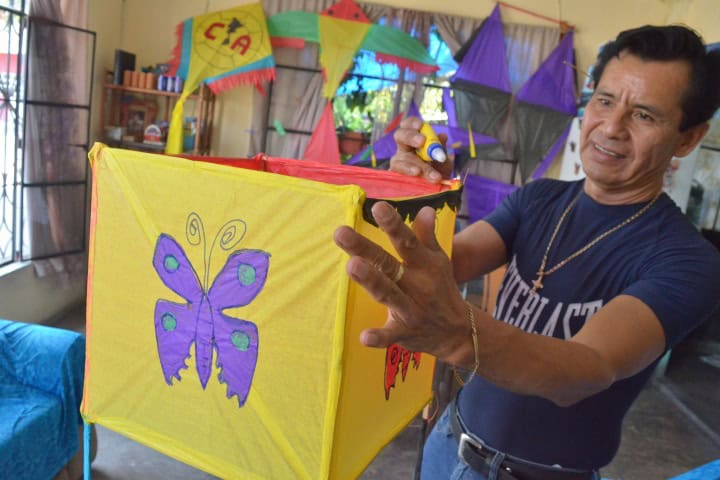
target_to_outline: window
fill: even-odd
[[[87,209],[87,193],[90,105],[96,33],[41,18],[29,17],[24,0],[0,0],[0,266],[16,261],[41,259],[84,252]],[[58,1],[45,4],[33,4],[30,13],[43,8],[36,13],[47,18],[61,18]]]
[[[438,33],[436,27],[431,26],[428,51],[438,64],[439,70],[433,75],[424,76],[418,79],[415,73],[406,69],[401,69],[393,64],[383,64],[376,61],[374,53],[361,50],[355,58],[354,67],[338,90],[334,103],[334,109],[340,128],[376,134],[373,130],[373,124],[383,129],[399,114],[407,111],[418,81],[424,88],[423,101],[419,107],[421,114],[428,122],[446,124],[447,118],[442,102],[443,89],[449,87],[449,78],[457,71],[457,66],[448,47]]]
[[[18,137],[20,94],[18,73],[21,67],[20,62],[21,57],[25,14],[24,9],[24,2],[4,1],[0,7],[0,266],[12,262],[17,256],[17,252],[20,248],[16,244],[19,237],[15,234],[18,230],[17,210],[19,205],[18,172],[18,164],[20,143]]]

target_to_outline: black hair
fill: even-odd
[[[682,100],[683,117],[679,128],[681,132],[709,120],[720,105],[720,50],[707,51],[702,39],[696,32],[687,27],[678,25],[666,26],[655,26],[648,25],[621,32],[614,41],[607,43],[599,53],[592,75],[593,83],[597,86],[607,64],[613,58],[617,58],[621,52],[627,52],[644,60],[657,61],[686,61],[690,67],[690,79]]]

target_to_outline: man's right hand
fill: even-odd
[[[425,162],[417,156],[416,149],[421,147],[425,143],[425,138],[419,131],[423,123],[421,119],[414,117],[406,117],[400,124],[394,135],[397,148],[395,155],[390,160],[390,170],[410,176],[421,176],[433,183],[438,183],[444,178],[449,178],[452,172],[453,166],[451,159],[444,162]],[[438,138],[445,145],[448,137],[441,133]]]

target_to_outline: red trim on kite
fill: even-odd
[[[173,76],[177,75],[177,71],[180,65],[182,54],[182,46],[183,32],[184,22],[180,22],[176,27],[175,36],[176,34],[176,42],[174,47],[171,53],[171,60],[168,62],[169,66],[168,76]]]
[[[287,48],[304,49],[306,41],[302,38],[278,37],[271,37],[271,44],[273,48]]]
[[[340,0],[321,12],[321,15],[329,16],[334,18],[363,23],[370,23],[369,19],[356,3],[351,0]]]
[[[240,85],[258,85],[265,81],[274,81],[276,72],[275,68],[265,68],[228,76],[222,78],[207,84],[213,93],[217,95],[221,92]]]
[[[397,56],[376,52],[375,59],[380,63],[392,63],[397,65],[402,68],[407,68],[415,72],[422,74],[430,74],[440,69],[439,67],[409,60],[408,59]]]

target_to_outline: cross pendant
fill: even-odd
[[[537,291],[543,288],[542,280],[544,276],[544,272],[537,272],[538,277],[534,280],[532,282],[533,286],[531,290],[531,294],[533,295],[537,293]]]

